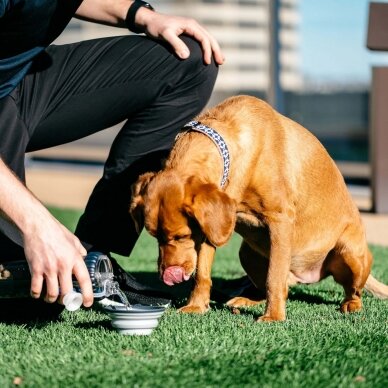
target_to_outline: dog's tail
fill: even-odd
[[[376,297],[380,299],[388,299],[388,285],[386,285],[380,282],[371,275],[369,275],[369,276],[364,287],[365,289],[366,290]]]

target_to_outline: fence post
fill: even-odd
[[[370,144],[370,150],[371,168],[372,174],[371,178],[372,188],[372,198],[373,210],[378,213],[388,213],[388,67],[374,67],[372,71],[372,86],[370,112],[371,113]]]
[[[388,213],[388,67],[374,67],[372,70],[372,84],[370,104],[370,110],[371,124],[369,132],[370,150],[372,194],[372,209],[377,213]],[[372,50],[383,51],[388,51],[388,3],[383,3],[371,2],[369,8],[368,34],[367,39],[367,47]]]

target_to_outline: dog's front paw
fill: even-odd
[[[201,305],[203,306],[195,305],[188,305],[179,309],[178,311],[184,313],[189,313],[202,314],[208,311],[209,310],[209,306]]]
[[[360,299],[352,299],[350,300],[346,300],[341,304],[341,308],[340,309],[342,313],[350,313],[360,311],[362,308],[362,303]]]
[[[243,307],[254,306],[261,303],[265,301],[265,299],[261,300],[252,300],[248,298],[244,297],[237,297],[230,299],[226,304],[227,306],[232,307]]]
[[[263,315],[257,319],[257,322],[274,322],[285,321],[286,317],[281,315],[277,316],[267,315]]]

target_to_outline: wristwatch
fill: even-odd
[[[150,10],[154,11],[154,8],[147,2],[140,0],[135,0],[131,5],[129,8],[126,16],[125,23],[128,29],[132,32],[136,33],[140,33],[144,32],[144,30],[136,25],[135,20],[136,14],[139,8],[144,7]]]

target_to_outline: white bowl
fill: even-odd
[[[111,305],[109,306],[104,306],[104,311],[110,316],[112,327],[122,334],[129,335],[149,335],[158,325],[159,319],[163,314],[166,308],[160,307],[141,305],[135,305],[128,307],[121,305]]]

